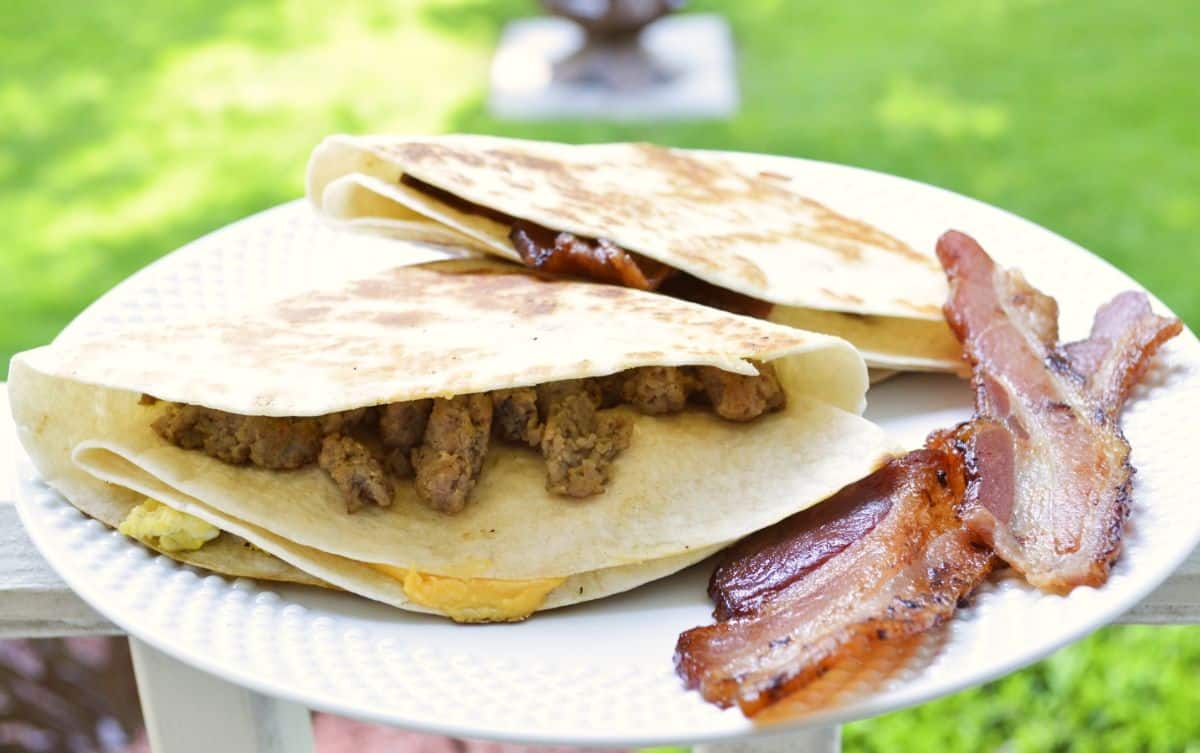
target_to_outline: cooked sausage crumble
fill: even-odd
[[[561,496],[580,498],[602,493],[612,475],[614,461],[632,440],[632,419],[611,407],[624,403],[647,415],[677,414],[693,402],[708,404],[717,415],[731,421],[748,421],[785,406],[785,394],[771,364],[756,364],[757,376],[742,376],[711,367],[641,367],[602,377],[561,381],[442,399],[422,399],[311,417],[246,416],[187,404],[170,404],[151,426],[166,441],[181,448],[201,451],[226,463],[290,471],[315,464],[326,472],[345,500],[348,513],[368,505],[386,507],[392,504],[397,480],[412,478],[418,497],[431,508],[450,515],[463,509],[478,481],[491,439],[538,450],[546,463],[546,489]],[[138,403],[149,406],[158,402],[145,395]]]

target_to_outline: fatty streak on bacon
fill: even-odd
[[[690,630],[680,635],[675,654],[676,669],[689,688],[698,689],[705,699],[723,707],[735,704],[751,715],[814,681],[835,666],[893,649],[910,650],[909,639],[947,621],[959,604],[984,579],[994,563],[990,550],[973,544],[954,514],[964,481],[960,458],[942,447],[930,447],[895,460],[821,504],[749,537],[731,551],[709,582],[719,623]]]
[[[1064,593],[1079,585],[1102,585],[1120,549],[1131,487],[1130,448],[1116,422],[1118,412],[1158,346],[1181,330],[1180,321],[1154,316],[1143,293],[1124,293],[1098,311],[1090,338],[1065,347],[1058,344],[1056,301],[1030,286],[1019,273],[999,268],[973,238],[951,230],[938,241],[937,252],[949,278],[951,295],[944,312],[973,366],[977,419],[961,431],[958,442],[966,457],[967,487],[961,511],[966,527],[1034,585],[1049,592]]]
[[[710,580],[708,594],[715,604],[714,617],[719,621],[753,613],[764,602],[811,573],[872,531],[893,508],[892,490],[898,479],[898,466],[894,465],[889,469],[879,471],[823,503],[796,514],[737,543],[724,553]]]

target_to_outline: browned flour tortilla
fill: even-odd
[[[543,590],[529,608],[548,608],[611,594],[684,567],[727,543],[819,501],[879,465],[891,448],[882,431],[859,416],[867,383],[863,359],[844,341],[639,291],[604,285],[556,281],[496,261],[462,260],[391,269],[234,316],[78,340],[20,353],[12,362],[10,392],[20,438],[46,480],[83,511],[114,525],[144,496],[213,524],[244,555],[237,563],[213,556],[196,564],[222,571],[328,584],[404,608],[446,612],[447,589],[460,607],[455,619],[512,619],[478,593]],[[390,505],[366,505],[351,514],[337,484],[316,464],[283,471],[227,462],[169,443],[151,427],[175,402],[253,417],[305,417],[424,399],[439,399],[608,375],[642,367],[706,366],[747,376],[757,373],[750,361],[772,365],[786,396],[786,404],[747,423],[724,420],[702,403],[668,415],[644,415],[625,403],[609,410],[630,423],[629,445],[617,456],[601,492],[575,499],[547,490],[547,462],[529,446],[493,440],[464,507],[447,515],[419,499],[411,482],[397,481]],[[184,559],[204,559],[208,545]],[[143,405],[142,393],[160,400]]]
[[[842,336],[861,350],[870,366],[884,369],[961,371],[961,350],[939,312],[947,290],[935,258],[862,221],[838,213],[808,196],[800,179],[786,175],[787,159],[772,159],[767,170],[762,156],[669,149],[645,144],[574,145],[466,135],[415,138],[338,136],[327,138],[311,155],[307,188],[310,201],[326,216],[368,231],[417,240],[446,241],[536,267],[548,263],[539,251],[553,247],[559,230],[571,234],[561,250],[589,245],[593,256],[618,255],[618,263],[598,265],[606,269],[574,269],[579,275],[641,287],[658,287],[671,294],[742,312],[728,294],[772,304],[770,318],[792,326]],[[719,292],[696,291],[697,284]]]

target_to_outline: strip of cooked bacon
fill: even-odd
[[[752,613],[766,600],[817,569],[871,531],[893,508],[892,496],[898,480],[899,465],[891,464],[822,503],[799,513],[744,539],[725,551],[710,580],[708,594],[715,604],[714,617],[719,621]]]
[[[676,646],[675,667],[690,689],[698,689],[706,700],[724,707],[737,704],[750,715],[811,683],[834,667],[893,650],[911,651],[910,638],[943,623],[992,568],[991,552],[972,543],[954,515],[964,480],[960,457],[941,447],[930,447],[894,460],[867,478],[848,487],[812,511],[806,511],[754,535],[735,548],[714,574],[710,587],[720,622],[683,632]]]
[[[1161,345],[1182,331],[1183,325],[1179,319],[1160,317],[1152,312],[1147,295],[1136,291],[1125,291],[1097,310],[1091,332],[1087,339],[1064,346],[1064,350],[1074,370],[1084,377],[1087,390],[1109,417],[1115,417],[1132,390],[1148,368],[1154,354]]]
[[[1029,285],[1019,273],[999,268],[976,241],[954,230],[940,237],[936,250],[948,276],[951,294],[944,313],[973,367],[973,382],[976,394],[976,421],[961,432],[959,440],[967,462],[967,488],[960,512],[967,527],[1034,585],[1049,592],[1066,593],[1076,586],[1104,584],[1112,562],[1119,553],[1131,486],[1130,449],[1115,420],[1127,394],[1158,346],[1181,329],[1180,322],[1153,316],[1143,295],[1126,293],[1098,311],[1091,338],[1066,348],[1058,344],[1056,302]]]
[[[974,420],[930,436],[926,449],[909,453],[819,505],[753,535],[729,550],[709,583],[718,623],[684,632],[675,649],[676,670],[688,685],[719,706],[739,705],[745,713],[785,717],[806,705],[836,697],[861,667],[900,667],[907,659],[922,633],[947,620],[998,561],[991,546],[1037,586],[1063,592],[1080,583],[1102,584],[1119,549],[1130,485],[1129,447],[1116,424],[1118,412],[1159,346],[1183,329],[1178,320],[1155,316],[1144,293],[1125,292],[1098,310],[1088,339],[1063,346],[1058,343],[1056,302],[1030,286],[1019,274],[1000,269],[970,237],[952,231],[941,238],[937,250],[950,279],[951,295],[945,311],[972,364],[977,410]]]

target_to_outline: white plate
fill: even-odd
[[[243,685],[343,714],[458,736],[617,747],[727,738],[752,734],[756,729],[736,711],[719,711],[683,689],[672,668],[672,649],[681,630],[708,622],[707,564],[617,597],[544,614],[517,625],[463,626],[398,611],[347,595],[225,579],[176,564],[83,517],[24,468],[18,509],[38,548],[78,594],[122,628],[175,657]],[[1181,563],[1200,539],[1200,516],[1193,471],[1195,426],[1200,426],[1200,346],[1190,331],[1168,345],[1123,416],[1139,470],[1125,551],[1103,589],[1079,588],[1067,598],[1043,595],[1011,578],[994,580],[931,644],[923,660],[873,695],[810,717],[804,723],[828,723],[870,716],[933,698],[1013,671],[1107,623],[1145,597]],[[195,242],[131,277],[82,314],[63,336],[72,337],[129,322],[162,321],[254,301],[376,264],[379,255],[333,253],[336,235],[318,223],[299,202],[258,215]],[[771,169],[790,169],[818,198],[888,229],[919,249],[932,249],[936,236],[950,225],[974,234],[1001,262],[1022,266],[1033,283],[1059,298],[1065,337],[1083,336],[1096,306],[1134,283],[1103,262],[1061,238],[999,210],[928,186],[859,170],[818,163],[792,163]],[[947,426],[970,413],[967,384],[948,377],[906,375],[872,390],[868,414],[915,447],[930,429]]]

